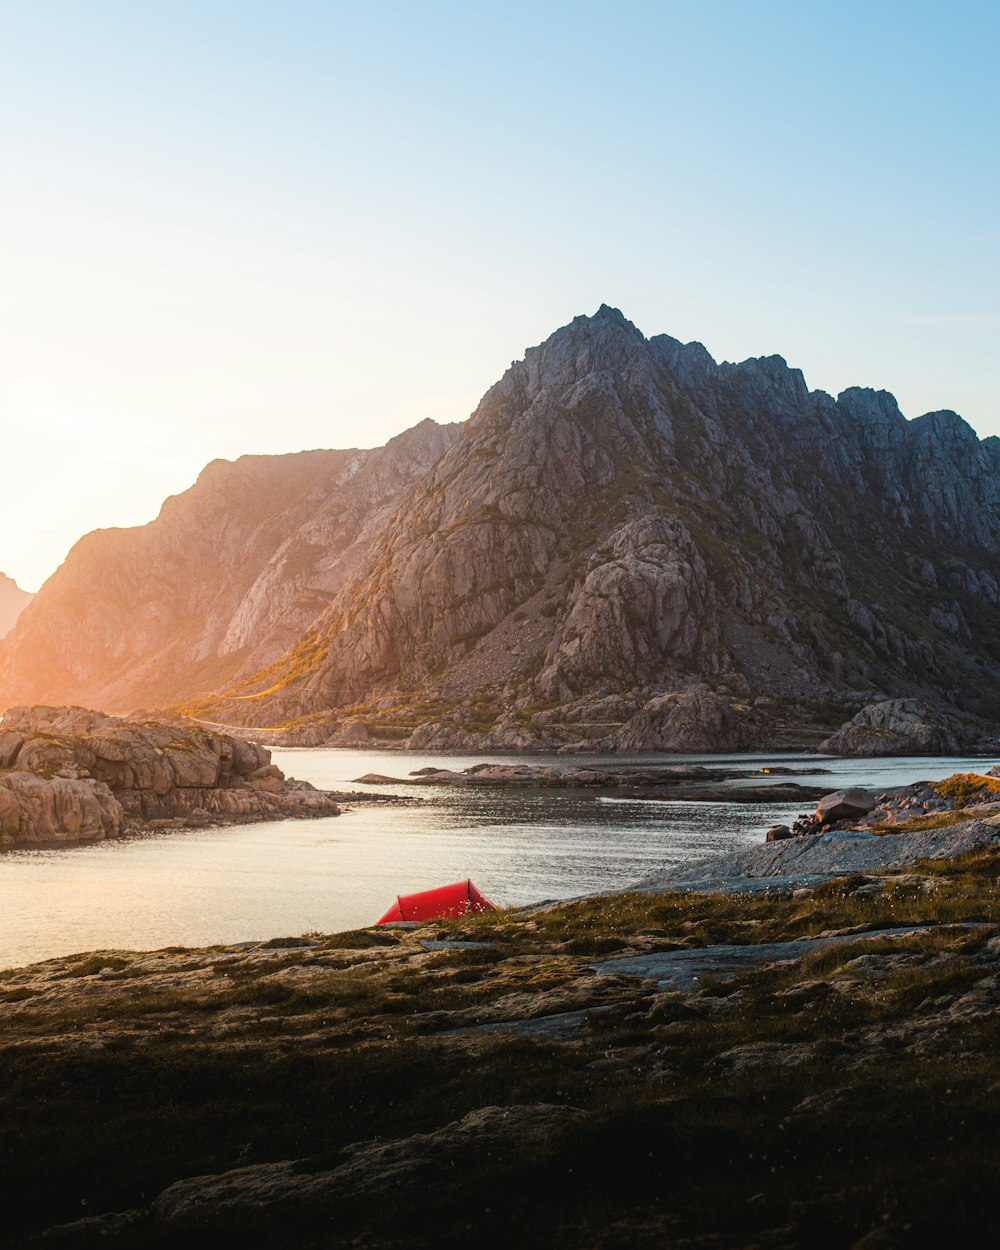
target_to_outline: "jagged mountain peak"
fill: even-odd
[[[938,434],[946,434],[965,443],[979,443],[979,439],[976,433],[966,420],[953,410],[944,409],[929,412],[915,418],[911,424],[920,428],[926,428]]]
[[[415,483],[403,508],[301,645],[261,674],[209,705],[220,717],[266,717],[271,724],[370,700],[377,706],[408,696],[446,708],[487,698],[547,736],[534,711],[555,705],[575,725],[582,700],[614,700],[614,717],[635,716],[648,698],[665,699],[663,715],[682,715],[667,696],[679,688],[709,690],[705,709],[716,695],[802,700],[812,693],[893,685],[898,692],[953,689],[955,672],[1000,671],[1000,630],[983,632],[973,645],[970,620],[987,605],[1000,605],[1000,490],[987,474],[969,474],[967,451],[942,436],[930,443],[922,431],[951,430],[946,419],[908,424],[889,393],[851,387],[837,399],[808,389],[802,373],[778,354],[718,365],[703,346],[659,335],[649,339],[617,310],[605,305],[594,315],[577,317],[526,353],[483,398],[476,413],[427,481]],[[647,731],[637,724],[619,741],[634,743]],[[996,450],[980,443],[976,454],[995,463]]]
[[[650,380],[655,367],[649,342],[640,330],[617,309],[602,304],[595,314],[578,316],[549,335],[542,343],[527,349],[522,360],[514,361],[499,382],[487,392],[473,417],[474,422],[498,405],[512,401],[523,405],[543,394],[562,396],[580,384],[586,384],[600,374],[637,382]]]
[[[1000,442],[979,440],[955,414],[938,413],[907,423],[889,392],[850,387],[837,398],[808,389],[802,374],[778,354],[718,365],[703,344],[644,334],[618,310],[604,304],[594,315],[576,317],[514,363],[462,427],[421,424],[377,451],[317,452],[248,466],[270,476],[265,513],[201,488],[177,499],[151,545],[119,534],[61,576],[62,602],[32,612],[33,624],[0,651],[8,680],[26,654],[58,691],[17,690],[18,701],[84,701],[106,705],[127,671],[133,686],[174,663],[177,647],[204,664],[196,679],[224,692],[192,707],[210,720],[272,726],[318,716],[329,731],[347,707],[365,707],[363,722],[341,728],[361,737],[397,708],[387,734],[394,742],[413,731],[412,746],[457,746],[471,724],[491,724],[491,747],[597,741],[608,747],[745,745],[770,714],[750,711],[762,704],[786,708],[863,691],[986,699],[1000,674]],[[98,623],[100,661],[80,676],[80,640],[92,638]],[[231,465],[212,472],[229,481],[243,471]]]
[[[421,444],[426,445],[440,445],[443,451],[461,428],[462,422],[441,423],[428,416],[413,426],[390,438],[380,450],[383,454],[396,450]]]
[[[906,419],[901,412],[895,396],[888,390],[857,386],[851,386],[838,393],[837,400],[840,409],[858,420],[874,424],[887,424],[902,428],[906,423]]]

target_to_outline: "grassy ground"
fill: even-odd
[[[182,1177],[289,1159],[309,1173],[337,1167],[350,1143],[433,1131],[483,1106],[544,1103],[583,1110],[571,1125],[553,1129],[540,1151],[496,1150],[414,1192],[386,1177],[376,1199],[232,1210],[188,1227],[143,1217],[118,1234],[111,1224],[76,1225],[57,1244],[420,1247],[464,1245],[551,1247],[893,1247],[998,1244],[1000,1223],[991,1194],[1000,1157],[1000,900],[997,855],[982,853],[881,878],[847,878],[789,898],[629,894],[562,905],[538,914],[503,913],[405,931],[374,930],[315,939],[312,947],[90,954],[1,974],[0,1168],[4,1179],[6,1244],[21,1245],[45,1229],[99,1213],[146,1209],[162,1189]],[[661,992],[651,980],[593,973],[595,957],[728,943],[772,942],[859,926],[900,926],[931,921],[926,933],[851,940],[800,959],[701,982],[691,992]],[[562,1041],[466,1029],[586,1008],[580,1032]],[[489,943],[482,948],[426,951],[418,942],[431,936]]]

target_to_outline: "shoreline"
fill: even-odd
[[[40,915],[48,915],[67,939],[55,946],[33,942],[26,927],[28,913],[19,919],[14,917],[11,935],[16,951],[7,962],[7,967],[17,967],[81,949],[99,950],[103,949],[148,951],[179,941],[191,947],[220,942],[266,940],[269,934],[318,929],[328,933],[345,932],[382,912],[385,903],[381,893],[370,890],[365,893],[366,904],[360,908],[354,904],[346,887],[335,887],[333,908],[326,907],[304,879],[293,887],[292,905],[275,908],[271,923],[256,924],[248,911],[239,924],[216,927],[190,923],[184,912],[183,899],[177,899],[167,917],[177,914],[177,925],[155,921],[150,925],[143,924],[142,916],[124,917],[122,922],[109,926],[102,924],[98,913],[89,904],[79,909],[79,921],[83,930],[75,939],[72,930],[76,908],[70,901],[69,910],[59,910],[59,903],[51,907],[39,898]],[[256,856],[253,826],[260,822],[250,822],[250,842],[245,838],[230,850],[226,840],[227,831],[237,838],[239,826],[229,823],[216,825],[220,838],[211,837],[205,844],[208,850],[202,853],[196,840],[194,852],[179,850],[180,860],[174,855],[164,856],[160,839],[165,833],[169,839],[175,827],[154,828],[123,839],[109,839],[102,843],[48,844],[23,849],[30,855],[39,852],[55,866],[63,857],[47,855],[50,850],[86,851],[88,847],[100,846],[115,856],[114,842],[118,841],[124,848],[131,843],[133,849],[126,852],[127,858],[105,860],[103,855],[93,861],[93,869],[84,862],[84,869],[97,888],[114,890],[116,881],[123,873],[127,876],[137,870],[132,865],[146,865],[152,876],[146,879],[156,881],[162,874],[156,865],[163,865],[168,889],[172,863],[187,863],[193,853],[193,868],[202,863],[212,872],[226,872],[225,863],[229,860],[234,874],[240,874],[244,855],[238,848],[243,846]],[[499,897],[506,904],[537,908],[544,899],[554,902],[592,896],[610,891],[618,894],[663,872],[647,851],[630,876],[619,875],[608,885],[590,872],[576,875],[576,886],[553,875],[541,883],[542,888],[524,893],[497,888],[498,860],[488,849],[489,841],[482,841],[478,855],[485,853],[493,867],[493,876],[474,863],[445,866],[439,880],[451,880],[467,868],[494,898]],[[413,829],[420,839],[431,836],[429,832],[419,833],[428,820],[437,825],[432,814],[419,815],[420,810],[431,813],[435,810],[433,799],[412,793],[406,795],[366,794],[359,791],[335,791],[339,802],[351,809],[357,818],[343,828],[349,845],[347,864],[363,851],[368,831]],[[715,799],[702,795],[694,802],[681,800],[677,816],[670,813],[677,799],[658,796],[648,819],[665,833],[655,835],[651,848],[664,836],[672,849],[667,854],[667,862],[678,864],[673,876],[687,875],[687,866],[700,862],[708,848],[698,845],[701,830],[721,829],[726,822],[717,813]],[[581,820],[592,823],[587,825],[594,855],[598,855],[604,828],[640,829],[647,818],[638,812],[645,798],[639,791],[621,792],[598,788],[565,790],[566,801],[578,804],[583,798],[590,801],[583,807],[575,807]],[[500,798],[503,791],[474,789],[466,799],[456,794],[440,806],[442,820],[450,824],[455,818],[473,828],[481,825],[480,812],[492,810],[494,793]],[[299,863],[304,852],[314,861],[313,840],[308,826],[299,821],[289,822],[271,822],[263,844],[269,847],[267,854],[282,856],[287,836]],[[755,804],[747,809],[746,817],[727,804],[732,820],[744,822],[738,827],[745,828],[747,816],[760,831],[753,845],[763,850],[765,844],[760,840],[767,825],[775,819],[792,820],[787,802],[779,799],[775,805]],[[549,789],[536,792],[548,796],[539,811],[544,812],[543,821],[557,819],[563,803],[562,791]],[[598,809],[612,806],[615,799],[634,805],[628,818],[594,812],[592,817],[585,814],[595,802]],[[405,861],[411,868],[403,870],[406,882],[421,887],[433,885],[435,878],[412,874],[418,863],[407,849]],[[37,873],[28,858],[21,861],[30,880],[37,877],[39,887],[49,878],[49,872],[42,860]],[[527,792],[515,803],[515,821],[523,818],[516,815],[519,810],[534,810],[535,799]],[[213,886],[209,897],[219,900],[217,905],[226,906],[226,876],[219,877],[221,889]],[[404,877],[394,878],[382,868],[382,875],[386,877],[385,898],[390,897]],[[325,865],[327,873],[342,861],[325,851],[314,863]],[[322,842],[340,843],[342,836],[339,827],[320,837]],[[18,847],[13,849],[12,857],[0,855],[0,865],[9,857],[12,870],[20,875],[22,868],[15,866]],[[730,850],[749,845],[744,837],[729,840]],[[306,905],[302,907],[294,906],[295,890],[299,890]],[[385,823],[376,815],[382,804],[388,804]],[[738,767],[746,761],[738,757],[732,764],[744,777],[747,773]],[[692,829],[688,834],[670,834],[679,820],[679,829]],[[259,874],[264,862],[257,858],[251,871]],[[824,791],[842,782],[836,777],[831,777]],[[941,760],[939,773],[953,762]],[[408,809],[416,811],[413,818],[406,815]],[[243,914],[237,901],[237,919]],[[900,815],[905,818],[912,813],[904,810]],[[965,756],[965,767],[973,763]],[[627,842],[634,835],[624,833]],[[426,844],[433,847],[433,840]]]
[[[878,1228],[880,1247],[909,1247],[907,1227],[940,1236],[935,1210],[968,1245],[997,1221],[973,1178],[993,1166],[995,1049],[1000,1021],[1000,899],[995,892],[999,819],[987,842],[958,849],[952,858],[874,869],[767,895],[626,891],[388,931],[375,928],[151,952],[102,951],[61,957],[0,974],[3,1058],[11,1076],[10,1115],[22,1150],[9,1157],[10,1231],[26,1240],[45,1231],[66,1246],[178,1247],[206,1237],[262,1249],[278,1239],[306,1250],[329,1244],[331,1221],[346,1245],[359,1236],[389,1250],[462,1243],[468,1212],[490,1207],[486,1245],[591,1244],[595,1230],[613,1225],[622,1244],[691,1246],[810,1245],[852,1246]],[[871,839],[884,847],[920,836],[904,833]]]
[[[668,869],[613,888],[502,908],[503,913],[518,916],[591,900],[676,891],[704,894],[722,893],[745,898],[757,893],[776,895],[814,886],[836,877],[864,872],[885,873],[922,858],[953,858],[1000,841],[1000,779],[992,802],[952,812],[955,821],[923,830],[880,826],[877,831],[859,829],[848,818],[820,833],[803,834],[783,841],[760,841],[742,850],[690,856]],[[350,811],[349,799],[359,800],[359,806],[413,806],[429,802],[416,796],[374,795],[328,792],[347,803],[338,814]],[[250,818],[241,822],[130,829],[117,836],[116,841],[139,840],[151,834],[202,828],[227,829],[260,822]],[[232,948],[254,949],[274,940],[274,935],[229,942],[223,940],[185,949]],[[93,948],[81,954],[143,955],[157,953],[158,947],[109,946]],[[77,842],[6,848],[12,851],[86,848],[94,842]],[[0,969],[2,974],[74,956],[66,953]],[[658,801],[713,804],[719,799],[666,796]],[[646,794],[622,792],[631,801],[647,801]],[[600,799],[609,796],[589,789],[581,797]],[[329,930],[327,938],[356,930]],[[416,785],[429,780],[418,775],[413,780]]]

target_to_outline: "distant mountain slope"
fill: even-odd
[[[14,580],[0,573],[0,638],[4,637],[12,628],[22,612],[32,600],[33,596],[30,592],[22,590]]]
[[[313,716],[327,731],[359,718],[364,730],[421,745],[557,743],[589,739],[608,747],[729,745],[781,738],[782,725],[813,715],[833,729],[843,707],[877,693],[926,696],[995,714],[1000,673],[1000,440],[982,440],[951,411],[905,421],[889,393],[853,388],[834,398],[807,385],[779,356],[718,365],[701,345],[644,336],[616,310],[602,307],[594,317],[580,317],[525,354],[486,395],[449,452],[412,487],[380,541],[365,552],[312,629],[276,663],[194,710],[227,722],[274,726]]]
[[[296,641],[348,577],[394,509],[398,494],[429,469],[456,437],[457,428],[426,421],[375,450],[311,451],[281,456],[250,456],[209,464],[191,489],[166,501],[157,519],[142,528],[95,531],[80,540],[0,647],[0,707],[21,703],[81,703],[112,712],[172,703],[212,690],[272,661]]]

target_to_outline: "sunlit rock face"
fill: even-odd
[[[779,356],[717,365],[701,345],[645,336],[616,310],[603,306],[594,317],[579,317],[513,365],[485,397],[448,453],[410,491],[398,513],[352,572],[307,637],[275,666],[209,705],[222,718],[268,725],[365,702],[381,715],[408,706],[397,734],[421,721],[415,745],[597,744],[617,749],[731,746],[780,737],[784,712],[823,700],[858,705],[879,694],[964,695],[983,712],[1000,663],[1000,441],[979,438],[952,412],[905,421],[890,394],[854,388],[837,399],[809,388]],[[580,711],[603,699],[618,700],[589,719]],[[844,717],[832,710],[824,722],[832,730]]]
[[[11,630],[21,614],[31,601],[33,597],[30,593],[21,589],[14,580],[0,573],[0,638],[5,637]]]
[[[261,745],[185,722],[130,722],[80,707],[14,707],[5,714],[0,743],[0,846],[100,841],[124,831],[171,824],[179,826],[330,815],[340,812],[334,797],[307,784],[287,779],[270,761],[270,752]]]
[[[95,531],[77,544],[0,649],[0,707],[18,703],[83,703],[113,711],[171,704],[258,670],[291,647],[336,593],[394,511],[399,494],[432,465],[455,439],[457,428],[426,421],[375,451],[312,451],[283,456],[251,456],[209,464],[193,488],[166,501],[157,520],[142,528]]]

